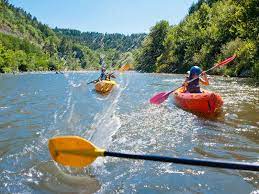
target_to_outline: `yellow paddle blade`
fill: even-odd
[[[90,164],[99,156],[103,156],[104,150],[97,147],[90,142],[80,137],[76,136],[57,136],[59,137],[54,137],[50,139],[48,144],[50,153],[52,158],[57,162],[61,164],[66,166],[77,167],[82,167],[86,166]]]
[[[121,67],[120,67],[119,71],[126,71],[130,69],[131,65],[130,64],[126,64],[124,65]]]

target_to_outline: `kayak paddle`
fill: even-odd
[[[237,162],[232,162],[216,160],[203,160],[182,158],[168,157],[156,155],[150,155],[130,154],[114,152],[110,152],[99,148],[90,142],[80,137],[76,136],[57,136],[59,137],[54,137],[50,139],[48,145],[51,156],[55,161],[61,164],[66,166],[77,167],[83,167],[89,165],[96,160],[97,157],[102,156],[104,157],[107,156],[122,158],[134,159],[165,162],[180,164],[188,165],[203,166],[220,168],[240,170],[259,171],[259,164],[253,164]]]
[[[93,81],[86,83],[88,84],[95,83],[99,80],[97,79],[98,80],[93,80]]]
[[[122,66],[122,68],[121,66],[119,70],[120,72],[127,71],[130,69],[130,64],[126,64]]]
[[[179,87],[169,92],[161,92],[157,94],[150,99],[150,103],[155,104],[160,104],[164,102],[169,96],[172,93],[178,89],[182,87],[182,86]],[[203,72],[205,73],[217,67],[221,67],[227,64],[233,60],[235,59],[236,55],[235,53],[234,55],[216,64],[211,68]],[[189,83],[199,78],[195,78],[190,80],[186,83]],[[200,73],[199,77],[201,75]]]

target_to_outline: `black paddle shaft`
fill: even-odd
[[[259,165],[257,164],[253,164],[237,162],[229,162],[217,160],[216,161],[208,160],[189,159],[183,158],[166,157],[162,156],[152,155],[146,155],[128,154],[113,152],[111,152],[105,151],[103,156],[108,156],[115,157],[133,159],[145,160],[154,161],[166,162],[180,164],[189,165],[202,166],[220,168],[230,169],[241,170],[255,171],[259,172]]]
[[[99,80],[93,80],[93,81],[86,83],[89,84],[94,83],[98,81]]]

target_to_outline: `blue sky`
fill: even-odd
[[[55,27],[77,29],[83,31],[92,31],[106,33],[122,33],[127,34],[143,32],[148,32],[150,28],[155,25],[155,23],[163,19],[169,21],[171,25],[179,23],[188,12],[189,7],[198,0],[9,0],[9,2],[18,7],[21,7],[32,15],[37,17],[37,19],[43,23],[47,24],[51,27]]]

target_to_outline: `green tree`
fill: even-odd
[[[160,42],[163,47],[162,51],[159,55],[152,50],[153,40],[153,32],[152,30],[143,43],[136,56],[139,63],[141,64],[136,67],[140,70],[152,72],[171,72],[184,73],[193,65],[198,65],[205,69],[209,68],[214,63],[236,53],[238,57],[233,63],[228,65],[222,70],[216,70],[215,73],[236,76],[253,77],[258,80],[259,49],[258,51],[259,39],[258,33],[259,31],[259,21],[258,0],[242,0],[238,1],[230,0],[200,0],[191,7],[189,13],[180,24],[169,27],[168,33]]]
[[[145,38],[139,59],[139,64],[136,69],[140,69],[146,72],[151,72],[156,71],[156,66],[157,58],[165,51],[164,42],[168,32],[169,28],[169,23],[166,21],[160,21],[160,22],[155,25],[155,26],[151,28],[151,31],[149,35]]]

